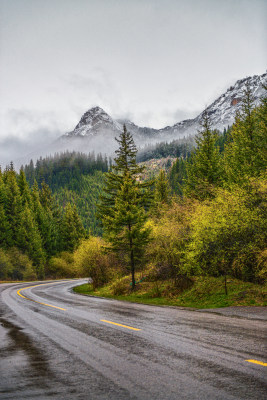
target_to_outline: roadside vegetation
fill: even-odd
[[[0,176],[0,279],[13,279],[81,277],[90,277],[93,283],[75,289],[78,293],[91,294],[153,304],[165,304],[198,308],[215,307],[234,305],[266,305],[267,251],[267,211],[266,207],[267,181],[266,176],[267,156],[267,101],[266,96],[259,107],[254,107],[252,95],[248,87],[244,93],[242,113],[237,115],[234,125],[222,134],[212,130],[208,114],[203,114],[202,125],[196,139],[196,149],[179,157],[167,171],[161,170],[155,179],[151,180],[136,160],[137,150],[129,132],[125,129],[118,140],[118,151],[112,166],[105,172],[98,197],[97,214],[94,210],[100,234],[92,234],[82,222],[74,205],[58,202],[61,197],[54,197],[46,183],[36,182],[29,186],[25,179],[24,170],[18,176],[10,165]],[[23,266],[14,267],[15,260],[21,260]]]
[[[200,276],[193,277],[188,288],[180,287],[171,280],[153,281],[148,277],[144,278],[143,275],[137,274],[137,281],[136,290],[132,291],[129,284],[130,276],[118,279],[107,285],[95,289],[92,284],[86,284],[75,287],[73,292],[85,295],[93,296],[97,296],[132,302],[155,305],[161,305],[197,308],[217,308],[231,306],[267,306],[267,286],[245,282],[232,278],[227,278],[228,294],[225,294],[223,278],[207,277]]]

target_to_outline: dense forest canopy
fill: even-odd
[[[3,173],[0,170],[0,275],[1,279],[5,279],[9,278],[14,279],[41,279],[48,275],[47,263],[52,256],[64,251],[73,251],[78,246],[80,239],[86,237],[86,233],[83,227],[75,206],[68,203],[65,208],[61,207],[57,205],[47,184],[44,181],[39,189],[36,180],[31,188],[26,180],[24,171],[21,169],[18,175],[14,170],[12,162]]]
[[[25,166],[24,170],[27,180],[31,186],[33,186],[35,179],[40,188],[43,181],[49,186],[52,192],[64,186],[66,189],[73,189],[74,182],[79,180],[81,175],[93,175],[95,171],[108,172],[108,161],[107,157],[100,154],[95,155],[94,153],[84,154],[86,153],[70,152],[66,152],[60,153],[53,156],[38,159],[35,166],[32,160],[31,160],[30,164]]]
[[[165,142],[161,142],[154,145],[146,145],[142,148],[140,148],[137,154],[137,162],[142,162],[147,161],[151,159],[165,158],[169,156],[172,157],[180,157],[187,158],[194,146],[194,137],[190,137],[186,139],[182,139],[174,140],[169,143]]]
[[[101,154],[97,154],[91,153],[87,154],[74,152],[65,152],[52,157],[40,158],[34,166],[32,161],[24,167],[26,178],[31,186],[36,182],[40,188],[44,181],[51,189],[56,205],[65,207],[67,203],[75,205],[83,223],[84,227],[92,233],[100,236],[102,232],[99,222],[96,217],[96,207],[103,185],[103,173],[108,172],[108,164],[111,165],[111,160]]]

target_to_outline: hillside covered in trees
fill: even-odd
[[[36,180],[31,189],[27,182],[24,171],[21,169],[19,175],[15,172],[11,163],[2,174],[0,170],[0,279],[42,279],[50,276],[51,271],[48,266],[49,260],[55,255],[67,251],[73,251],[77,246],[81,238],[86,237],[86,233],[77,212],[77,208],[68,203],[64,208],[57,205],[48,186],[44,181],[39,189]]]
[[[100,154],[97,155],[72,152],[64,152],[66,153],[57,154],[53,157],[42,158],[37,161],[35,167],[32,161],[24,167],[26,179],[32,187],[35,181],[40,188],[44,181],[50,187],[54,199],[57,205],[65,207],[66,204],[69,203],[76,206],[79,215],[86,230],[90,231],[92,234],[101,235],[102,231],[99,222],[96,217],[96,207],[103,185],[103,173],[108,171],[108,163],[111,164],[111,160],[108,160]]]

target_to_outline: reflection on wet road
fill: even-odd
[[[266,370],[266,313],[261,308],[258,320],[255,314],[253,319],[238,315],[239,310],[234,310],[234,317],[207,312],[192,311],[169,307],[158,307],[127,303],[104,299],[81,296],[72,293],[71,288],[84,281],[59,281],[50,283],[14,284],[0,284],[0,399],[7,399],[145,399],[223,399],[265,399],[267,387],[265,382]]]

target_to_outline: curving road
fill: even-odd
[[[266,341],[266,313],[261,310],[245,314],[241,318],[238,310],[224,311],[227,315],[169,307],[159,307],[134,304],[105,299],[81,296],[73,293],[70,288],[85,281],[64,281],[22,284],[0,284],[0,399],[150,399],[180,399],[207,399],[216,400],[265,399],[267,394],[266,377],[267,368]]]

